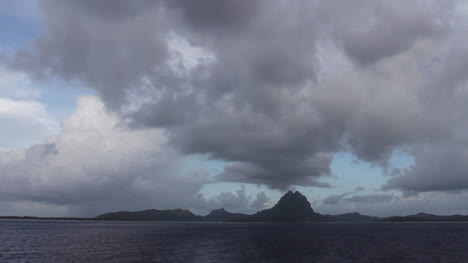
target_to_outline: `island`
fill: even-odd
[[[468,216],[460,215],[451,215],[443,216],[421,213],[405,216],[397,216],[382,218],[354,213],[348,213],[337,215],[325,215],[315,212],[306,197],[299,192],[288,191],[272,208],[263,210],[251,215],[240,213],[234,213],[227,211],[223,208],[213,210],[206,216],[197,215],[188,210],[184,209],[163,210],[153,209],[131,212],[127,211],[111,212],[100,215],[93,218],[73,218],[61,217],[57,218],[49,217],[26,217],[8,216],[0,217],[0,219],[19,219],[42,220],[82,220],[105,221],[184,221],[207,222],[361,222],[363,223],[376,222],[398,223],[403,222],[468,222]]]
[[[468,216],[457,215],[449,216],[440,216],[423,213],[407,216],[399,216],[382,218],[360,214],[356,212],[337,215],[325,215],[315,212],[306,197],[299,192],[288,191],[272,208],[263,210],[251,215],[239,213],[231,213],[222,208],[211,211],[208,215],[204,216],[195,215],[188,210],[177,209],[175,210],[148,210],[133,212],[116,212],[103,214],[94,218],[95,220],[156,221],[207,221],[230,222],[364,222],[447,222],[468,222]]]

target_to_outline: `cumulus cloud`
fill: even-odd
[[[319,177],[330,175],[333,152],[350,150],[357,158],[386,167],[395,149],[404,149],[417,156],[414,168],[398,179],[390,179],[388,188],[446,190],[457,187],[466,175],[463,162],[465,146],[455,151],[460,154],[453,162],[443,162],[444,155],[423,154],[427,145],[451,145],[466,141],[467,114],[466,59],[464,11],[460,7],[463,1],[384,1],[362,0],[350,2],[301,0],[290,2],[280,0],[126,1],[72,1],[40,0],[47,32],[38,38],[34,50],[18,52],[9,62],[12,67],[24,70],[37,78],[51,75],[82,81],[97,92],[109,110],[131,121],[132,127],[142,129],[128,132],[148,132],[160,129],[165,131],[168,145],[180,154],[204,154],[229,163],[216,178],[221,181],[233,181],[268,185],[272,188],[285,189],[290,185],[327,186]],[[424,175],[431,157],[443,167],[438,171],[453,171],[439,188],[432,182],[437,175]],[[186,52],[175,45],[174,38],[182,39],[200,53]],[[187,67],[186,60],[197,62]]]
[[[161,209],[186,208],[202,214],[208,213],[211,209],[223,207],[230,211],[250,213],[267,206],[268,197],[262,191],[254,198],[247,194],[243,186],[235,192],[222,192],[213,198],[208,199],[199,193],[202,186],[211,181],[207,174],[202,172],[183,173],[179,166],[183,158],[168,145],[168,139],[164,130],[158,128],[138,130],[130,129],[123,119],[105,109],[103,102],[96,96],[81,96],[77,101],[76,111],[62,122],[62,129],[57,135],[47,138],[45,143],[9,151],[0,152],[0,202],[4,207],[2,211],[23,214],[55,215],[94,216],[100,213],[117,210],[133,210],[154,208]]]
[[[17,100],[4,98],[0,97],[0,122],[2,126],[0,130],[0,150],[6,150],[41,142],[45,137],[55,133],[59,130],[59,123],[49,114],[44,105],[38,102],[29,100]]]
[[[85,96],[79,98],[76,111],[62,122],[62,130],[59,134],[48,138],[46,143],[33,145],[28,148],[9,151],[0,153],[0,200],[5,201],[36,201],[60,205],[78,206],[82,213],[89,207],[98,211],[112,207],[125,207],[132,203],[138,203],[139,208],[157,207],[162,208],[172,208],[177,205],[190,207],[191,198],[197,194],[200,188],[208,179],[202,175],[186,177],[178,176],[175,161],[179,157],[167,147],[167,138],[160,129],[131,130],[115,115],[106,111],[102,102],[97,97]]]
[[[269,207],[269,199],[264,192],[258,192],[255,198],[248,194],[246,190],[244,185],[241,185],[240,189],[236,190],[235,193],[231,192],[222,192],[216,196],[210,199],[206,199],[202,196],[201,208],[207,212],[207,208],[213,209],[214,208],[224,208],[228,211],[233,212],[238,212],[250,214]]]
[[[238,190],[237,190],[235,194],[231,192],[223,192],[214,198],[213,202],[217,203],[221,207],[226,209],[230,211],[238,211],[241,209],[245,209],[249,205],[251,197],[246,194],[246,191],[244,186],[243,186]]]
[[[261,193],[257,193],[256,199],[252,201],[252,202],[249,206],[256,211],[260,211],[266,209],[270,207],[270,202],[269,204],[270,199],[269,196],[268,198],[264,192],[259,192]]]
[[[58,121],[54,119],[47,109],[45,105],[38,101],[41,94],[41,90],[34,86],[29,76],[24,72],[12,70],[0,64],[0,122],[2,126],[0,130],[0,150],[4,150],[27,146],[32,144],[41,142],[44,137],[51,135],[57,132],[59,127]]]

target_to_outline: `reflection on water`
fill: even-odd
[[[408,224],[386,223],[355,224],[351,223],[283,223],[194,223],[126,222],[41,221],[28,221],[0,220],[0,262],[10,263],[25,262],[196,262],[204,263],[217,262],[422,262],[468,262],[468,224],[457,223],[435,224]]]

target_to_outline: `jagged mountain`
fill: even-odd
[[[306,197],[297,191],[296,192],[288,191],[285,195],[281,197],[281,198],[276,205],[269,209],[264,210],[238,221],[247,221],[251,222],[260,221],[303,221],[308,221],[316,219],[322,215],[315,213]]]
[[[306,197],[296,190],[296,192],[288,191],[279,201],[274,207],[259,212],[253,215],[242,218],[235,218],[231,221],[254,222],[302,222],[306,221],[321,222],[374,222],[379,220],[381,218],[370,216],[362,215],[358,213],[349,213],[338,215],[323,215],[315,212],[312,208]]]

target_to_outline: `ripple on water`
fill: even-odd
[[[30,221],[0,220],[0,262],[10,263],[35,262],[59,263],[86,262],[198,262],[202,263],[219,262],[325,262],[465,262],[468,257],[468,224],[321,224],[315,223],[294,224],[256,223],[252,224],[218,223],[111,222],[55,221]]]

